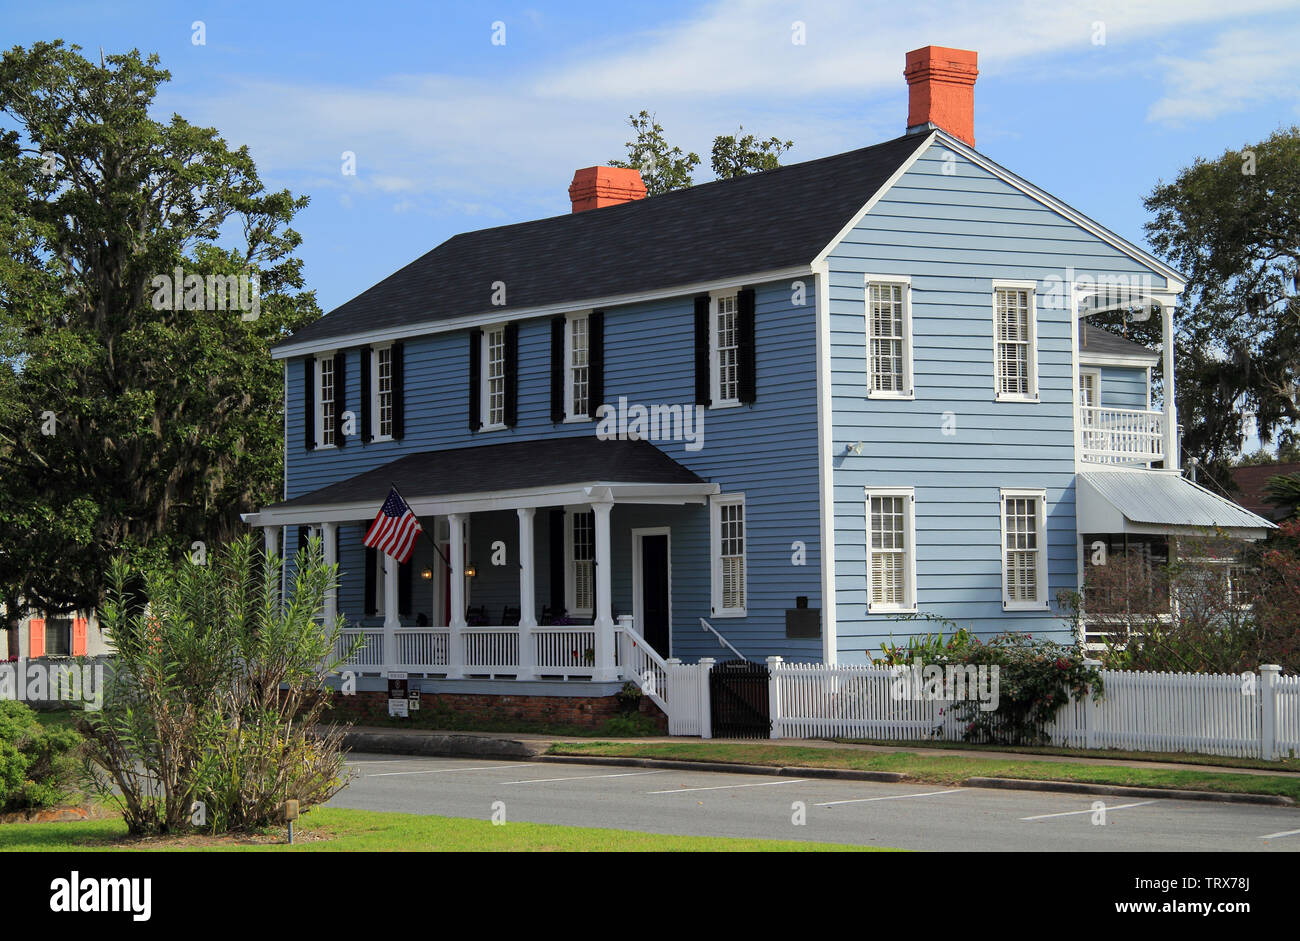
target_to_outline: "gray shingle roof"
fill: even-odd
[[[270,510],[308,506],[330,506],[372,501],[378,509],[393,485],[407,501],[465,494],[589,483],[668,484],[696,484],[704,480],[645,440],[602,440],[590,435],[526,441],[416,453],[265,509]]]
[[[870,147],[730,180],[717,181],[630,203],[456,235],[292,336],[280,346],[418,324],[572,302],[687,285],[808,264],[908,158],[927,140],[928,135],[912,134]],[[492,305],[492,284],[505,283],[507,306]]]
[[[1079,352],[1101,356],[1115,356],[1142,357],[1154,362],[1159,360],[1159,354],[1155,351],[1109,332],[1096,326],[1086,325],[1086,321],[1081,319],[1079,333]]]

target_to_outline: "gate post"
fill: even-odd
[[[1277,707],[1276,682],[1281,670],[1280,665],[1266,664],[1260,666],[1261,683],[1260,696],[1261,716],[1259,757],[1263,760],[1274,760],[1277,753],[1277,740],[1276,729]]]
[[[1092,749],[1096,747],[1097,715],[1098,705],[1090,694],[1085,694],[1082,704],[1084,748]],[[1099,669],[1102,665],[1101,661],[1093,659],[1085,659],[1082,664],[1087,668],[1094,670]]]
[[[715,658],[700,658],[698,662],[699,670],[700,693],[699,698],[699,714],[698,719],[701,739],[712,739],[711,722],[711,699],[710,676],[712,668],[715,662]]]
[[[771,723],[770,739],[779,739],[783,737],[782,730],[782,703],[780,691],[780,667],[783,662],[783,657],[773,655],[766,659],[769,672],[768,680],[769,716]]]

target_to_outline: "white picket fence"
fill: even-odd
[[[1043,730],[1053,744],[1064,746],[1205,754],[1273,759],[1300,753],[1300,676],[1281,676],[1277,666],[1263,666],[1258,673],[1218,675],[1101,671],[1106,693],[1102,700],[1069,700]],[[767,659],[770,670],[769,699],[773,738],[819,738],[848,737],[890,740],[964,740],[965,727],[951,701],[895,697],[898,674],[882,667],[787,663],[776,657]]]

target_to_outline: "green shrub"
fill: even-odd
[[[599,728],[599,734],[606,736],[625,737],[641,737],[658,735],[661,731],[654,721],[644,714],[637,712],[633,712],[614,716],[606,720]]]
[[[10,700],[0,700],[0,812],[43,808],[63,803],[76,791],[75,783],[78,772],[77,751],[82,739],[76,732],[66,728],[55,729],[42,726],[32,709],[22,703]]]

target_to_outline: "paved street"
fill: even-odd
[[[1300,851],[1300,810],[1268,806],[943,787],[906,783],[892,784],[561,763],[412,757],[356,754],[348,764],[358,773],[355,781],[331,802],[333,806],[489,819],[494,801],[504,802],[508,820],[613,828],[671,834],[768,838],[867,844],[919,850],[1137,851],[1224,850],[1272,852]],[[1093,822],[1095,800],[1106,802],[1106,825]],[[795,825],[796,802],[803,802],[806,824]]]

